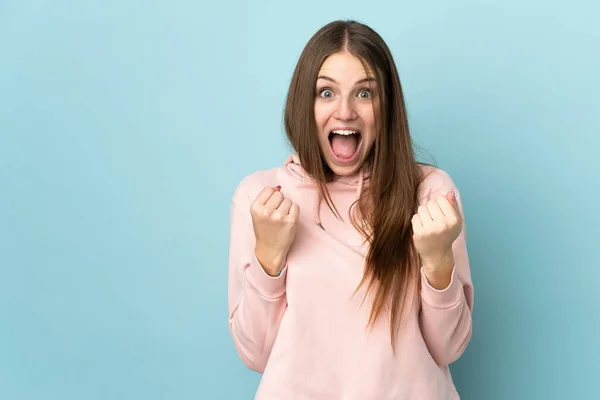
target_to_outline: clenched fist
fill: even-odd
[[[297,223],[299,218],[299,206],[283,196],[279,186],[275,188],[266,187],[260,192],[251,206],[251,215],[256,239],[255,256],[267,274],[275,276],[284,268],[287,258],[287,254],[295,236]]]
[[[456,199],[452,191],[442,195],[438,196],[436,200],[432,200],[418,208],[418,213],[414,215],[412,219],[413,235],[414,244],[426,267],[431,273],[444,272],[448,272],[452,265],[452,245],[459,235],[462,229],[463,222],[460,210]]]

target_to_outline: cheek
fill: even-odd
[[[364,124],[369,127],[369,128],[374,129],[375,123],[375,113],[372,105],[365,105],[365,107],[361,109],[361,118]]]
[[[324,126],[328,119],[329,114],[327,110],[327,107],[324,107],[324,105],[316,103],[314,109],[315,120],[316,124],[319,129],[323,129]]]

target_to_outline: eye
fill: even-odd
[[[363,89],[358,93],[358,97],[362,99],[367,99],[371,97],[371,91],[368,89]]]
[[[323,98],[329,99],[330,98],[333,96],[333,92],[329,89],[325,88],[326,89],[321,89],[319,92],[319,96]]]

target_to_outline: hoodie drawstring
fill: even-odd
[[[321,227],[321,229],[325,230],[322,224],[320,216],[320,212],[322,197],[317,184],[317,189],[315,194],[316,198],[314,202],[313,201],[314,207],[313,212],[315,224]],[[358,179],[357,190],[357,199],[361,196],[364,184],[365,176],[364,168],[361,168]],[[364,220],[363,223],[364,225]]]
[[[313,212],[315,224],[319,226],[324,230],[324,229],[321,222],[320,215],[321,195],[319,190],[318,189],[318,185],[315,196],[316,196],[314,203],[313,201],[314,207]]]

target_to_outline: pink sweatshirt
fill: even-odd
[[[348,220],[340,221],[330,211],[325,201],[319,201],[317,186],[303,169],[294,153],[282,167],[257,172],[243,179],[235,192],[231,209],[231,233],[229,271],[229,327],[235,346],[243,362],[251,369],[263,374],[255,399],[264,400],[326,399],[331,400],[430,400],[459,399],[448,368],[464,351],[471,337],[473,293],[464,229],[453,245],[455,264],[450,285],[441,291],[431,288],[421,270],[419,301],[406,310],[407,317],[398,337],[395,357],[390,344],[389,316],[384,314],[370,331],[367,326],[371,304],[367,300],[361,306],[366,285],[353,297],[354,292],[362,278],[367,246]],[[282,185],[281,192],[300,206],[300,216],[295,239],[288,254],[287,264],[281,276],[273,277],[266,274],[253,254],[255,241],[249,207],[263,187]],[[327,185],[332,198],[342,216],[347,216],[349,208],[370,178],[361,173],[354,177],[343,177]],[[442,170],[423,166],[431,173],[422,186],[420,199],[424,202],[450,190],[456,191],[458,203],[462,212],[460,195],[450,176]]]

